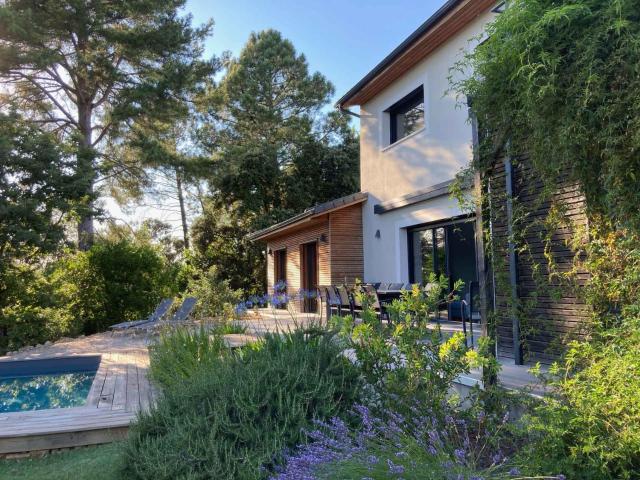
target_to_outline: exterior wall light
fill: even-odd
[[[375,237],[376,239],[380,239],[381,237],[381,233],[379,229],[377,229],[375,233]]]

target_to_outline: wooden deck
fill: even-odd
[[[126,437],[129,425],[139,411],[149,409],[157,394],[147,378],[149,359],[146,344],[141,339],[113,337],[111,340],[103,333],[95,348],[91,348],[91,336],[73,348],[73,342],[66,348],[52,349],[43,353],[37,352],[6,357],[0,361],[35,358],[43,359],[77,355],[101,354],[101,362],[92,385],[85,405],[81,407],[30,411],[0,414],[0,455],[56,449],[111,442]],[[109,352],[99,347],[112,347]]]

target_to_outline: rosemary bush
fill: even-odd
[[[303,429],[308,428],[313,420],[343,415],[359,399],[360,383],[357,369],[344,358],[330,335],[323,331],[305,331],[300,329],[284,335],[269,335],[260,344],[244,348],[241,352],[207,355],[206,360],[189,365],[187,378],[179,371],[175,374],[184,377],[181,381],[165,382],[167,386],[155,409],[141,416],[130,432],[127,450],[127,473],[134,479],[264,479],[272,467],[281,461],[283,451],[303,441]],[[184,348],[186,356],[199,349],[191,346],[183,347],[182,337],[176,337],[162,350],[156,350],[151,362],[167,367],[174,361],[163,358],[174,356],[177,349]]]

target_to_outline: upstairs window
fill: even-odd
[[[387,110],[390,116],[390,145],[413,133],[423,128],[425,123],[424,118],[424,93],[423,86],[420,86]]]

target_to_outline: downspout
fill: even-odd
[[[523,358],[520,337],[520,322],[518,316],[518,278],[517,265],[518,259],[514,240],[513,217],[513,168],[510,155],[506,154],[504,160],[506,191],[507,225],[508,239],[509,277],[511,292],[511,313],[513,346],[515,365],[523,365]]]
[[[480,153],[480,141],[477,117],[471,109],[471,103],[469,99],[469,116],[471,120],[474,163],[474,192],[476,199],[475,211],[476,253],[476,258],[479,286],[481,329],[481,335],[495,342],[495,348],[490,352],[497,358],[497,338],[495,338],[495,330],[489,326],[489,312],[495,310],[495,304],[489,306],[489,273],[493,274],[493,268],[488,266],[485,253],[484,231],[482,175],[479,167]],[[497,376],[495,371],[491,368],[482,367],[482,378],[485,385],[497,385]],[[493,235],[491,219],[491,193],[489,184],[488,188],[489,214],[489,234],[492,241]],[[471,328],[473,328],[473,312],[470,307],[471,319]],[[490,258],[493,262],[493,254]],[[487,272],[488,267],[491,271]]]

